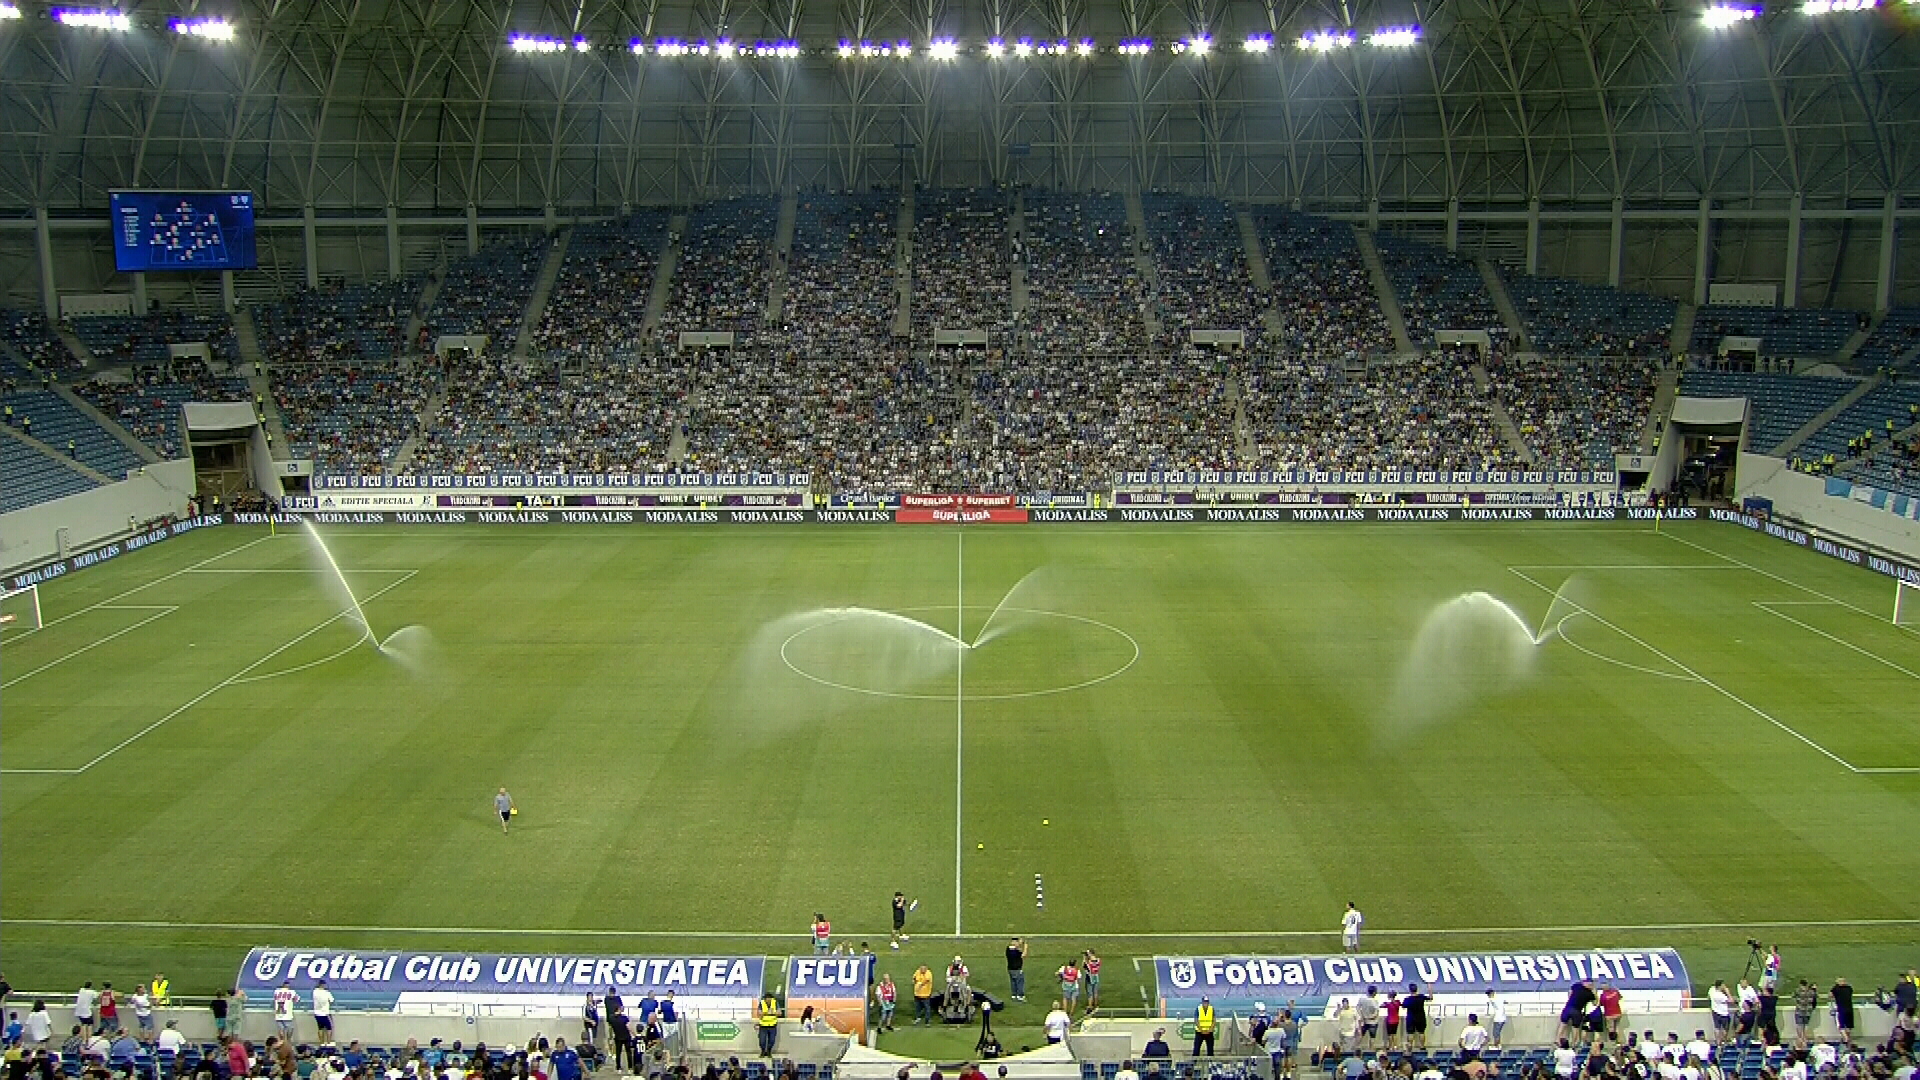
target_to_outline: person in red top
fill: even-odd
[[[1402,1011],[1402,1005],[1396,992],[1389,992],[1386,999],[1382,1004],[1385,1046],[1389,1051],[1398,1048],[1398,1036]]]
[[[1089,1012],[1096,1010],[1099,1004],[1101,960],[1092,949],[1085,950],[1082,964],[1085,988],[1086,1007]]]
[[[823,913],[816,913],[811,928],[811,935],[814,953],[822,955],[828,954],[831,950],[831,925]]]
[[[98,1004],[99,1030],[106,1032],[115,1032],[121,1029],[117,1009],[117,999],[110,983],[104,983]]]
[[[885,1032],[894,1030],[893,1019],[897,1003],[897,988],[890,974],[884,974],[875,990],[875,996],[880,1009],[879,1030]]]
[[[249,1075],[251,1066],[247,1046],[244,1041],[224,1035],[220,1037],[226,1042],[226,1054],[231,1077],[243,1077]]]
[[[1603,984],[1600,989],[1598,999],[1605,1021],[1607,1037],[1617,1041],[1623,1014],[1621,992],[1610,984]]]
[[[1056,972],[1060,980],[1063,1010],[1070,1014],[1075,1011],[1081,993],[1081,971],[1076,961],[1070,960]]]

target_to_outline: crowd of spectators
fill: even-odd
[[[783,348],[811,356],[873,356],[889,350],[900,301],[896,274],[898,194],[894,192],[806,193],[798,199],[779,339]]]
[[[662,470],[672,437],[671,413],[682,405],[692,366],[664,357],[642,356],[630,361],[565,372],[546,362],[526,363],[489,357],[449,364],[442,378],[446,399],[436,420],[418,441],[409,468],[424,473],[480,474],[510,472],[623,473]]]
[[[376,473],[388,466],[406,441],[421,430],[423,408],[430,397],[434,374],[424,366],[407,367],[394,361],[339,366],[278,368],[274,372],[273,393],[295,456],[311,458],[319,471]]]
[[[1668,354],[1676,304],[1671,299],[1599,285],[1551,277],[1506,273],[1502,278],[1535,352],[1590,356],[1660,357]]]
[[[912,335],[917,344],[931,344],[935,329],[987,331],[998,345],[1011,324],[1011,242],[1007,194],[995,188],[925,190],[916,194],[912,260]]]
[[[514,347],[540,268],[553,240],[543,233],[497,241],[449,265],[431,311],[425,321],[429,339],[445,335],[487,335],[491,352],[504,355]]]
[[[1243,395],[1260,469],[1313,470],[1409,468],[1466,471],[1523,467],[1499,433],[1488,398],[1477,389],[1461,358],[1435,354],[1408,362],[1374,367],[1361,375],[1348,376],[1340,365],[1287,356],[1248,361],[1242,376]]]
[[[1147,344],[1143,312],[1147,291],[1134,260],[1123,197],[1108,193],[1035,193],[1025,195],[1023,257],[1027,268],[1027,305],[1019,320],[1020,345],[1026,350],[1048,354],[1083,353],[1140,353]]]
[[[76,364],[71,352],[58,337],[44,313],[15,309],[0,309],[0,339],[11,345],[25,364],[40,371],[57,373],[73,369]]]
[[[204,315],[187,311],[165,310],[142,316],[85,316],[68,320],[72,329],[102,366],[141,365],[164,365],[172,357],[170,346],[205,344],[216,367],[230,367],[238,358],[238,347],[230,318],[224,314]]]
[[[1722,339],[1729,336],[1759,338],[1758,354],[1763,357],[1823,359],[1834,355],[1855,332],[1869,325],[1867,314],[1849,310],[1710,304],[1697,309],[1688,353],[1695,355],[1717,354]]]
[[[276,364],[308,362],[327,364],[351,364],[392,359],[405,351],[405,328],[414,314],[423,284],[417,279],[403,278],[352,285],[331,285],[316,289],[301,288],[278,303],[258,306],[253,311],[259,346],[265,356]]]
[[[167,459],[182,457],[186,443],[182,431],[182,405],[188,402],[251,402],[254,396],[244,377],[215,375],[204,361],[192,356],[160,365],[149,365],[131,368],[131,381],[88,380],[73,387],[78,394]]]
[[[1497,350],[1503,347],[1508,331],[1478,267],[1444,248],[1390,233],[1379,233],[1375,242],[1392,284],[1413,346],[1424,349],[1433,347],[1435,330],[1488,331]]]
[[[1234,412],[1226,391],[1226,371],[1213,358],[1174,354],[1125,363],[1083,356],[1010,358],[980,366],[973,377],[971,421],[965,448],[966,481],[971,487],[1029,492],[1080,491],[1106,487],[1116,471],[1164,469],[1178,470],[1227,468],[1234,459]]]
[[[633,353],[641,345],[643,321],[666,243],[670,213],[663,209],[647,209],[615,222],[579,225],[573,231],[533,340],[534,351],[543,356],[597,362]]]
[[[736,345],[753,345],[764,319],[776,260],[775,233],[779,215],[779,200],[761,196],[744,196],[702,206],[690,216],[672,282],[672,291],[659,324],[663,341],[672,346],[681,331],[734,332]]]
[[[1152,299],[1152,310],[1159,323],[1159,343],[1162,349],[1180,349],[1189,345],[1192,330],[1243,330],[1249,348],[1259,340],[1264,303],[1253,283],[1235,214],[1224,200],[1151,192],[1141,195],[1148,240],[1157,275],[1157,286]]]
[[[1300,356],[1343,360],[1394,351],[1394,340],[1371,274],[1364,261],[1351,226],[1320,217],[1267,207],[1256,213],[1254,218],[1263,246],[1271,284],[1271,301],[1282,322],[1281,339],[1273,343],[1282,351]]]
[[[1634,453],[1653,403],[1656,374],[1655,365],[1643,360],[1600,361],[1506,360],[1496,357],[1487,363],[1492,392],[1502,404],[1542,468],[1565,469],[1612,468],[1614,453]]]
[[[1915,361],[1916,349],[1920,349],[1920,306],[1900,306],[1889,310],[1853,357],[1855,364],[1864,371],[1902,370],[1910,373]]]

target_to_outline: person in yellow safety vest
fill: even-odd
[[[150,994],[153,1006],[163,1007],[170,1005],[170,982],[162,973],[156,973],[151,984]]]
[[[756,1002],[753,1013],[757,1027],[760,1055],[769,1059],[773,1057],[777,1038],[780,1015],[780,1008],[777,999],[770,994]]]
[[[1207,1056],[1213,1056],[1215,1051],[1216,1015],[1209,998],[1202,997],[1195,1016],[1192,1056],[1201,1057],[1203,1045]]]

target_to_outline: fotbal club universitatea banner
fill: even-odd
[[[1375,986],[1381,996],[1390,991],[1406,994],[1409,984],[1418,984],[1439,1009],[1478,1005],[1491,989],[1514,1005],[1560,1005],[1574,981],[1605,983],[1620,989],[1626,1009],[1639,1012],[1683,1008],[1691,989],[1684,962],[1674,949],[1600,949],[1592,950],[1527,950],[1511,952],[1237,956],[1161,956],[1154,959],[1158,996],[1164,1012],[1177,1016],[1191,1011],[1204,996],[1227,1014],[1250,1012],[1255,1001],[1276,1009],[1290,1004],[1313,1013],[1327,1010],[1344,997],[1356,997]]]

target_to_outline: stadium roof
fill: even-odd
[[[112,187],[253,188],[269,212],[544,208],[591,210],[786,187],[1019,182],[1066,188],[1178,187],[1334,209],[1463,205],[1691,205],[1704,195],[1724,206],[1773,204],[1801,193],[1810,205],[1878,206],[1887,193],[1920,189],[1920,3],[1831,0],[1711,16],[1699,0],[1356,0],[1349,2],[806,0],[652,0],[476,3],[436,0],[179,0],[131,5],[124,18],[56,19],[48,8],[15,0],[19,17],[0,21],[0,207],[100,213]]]

